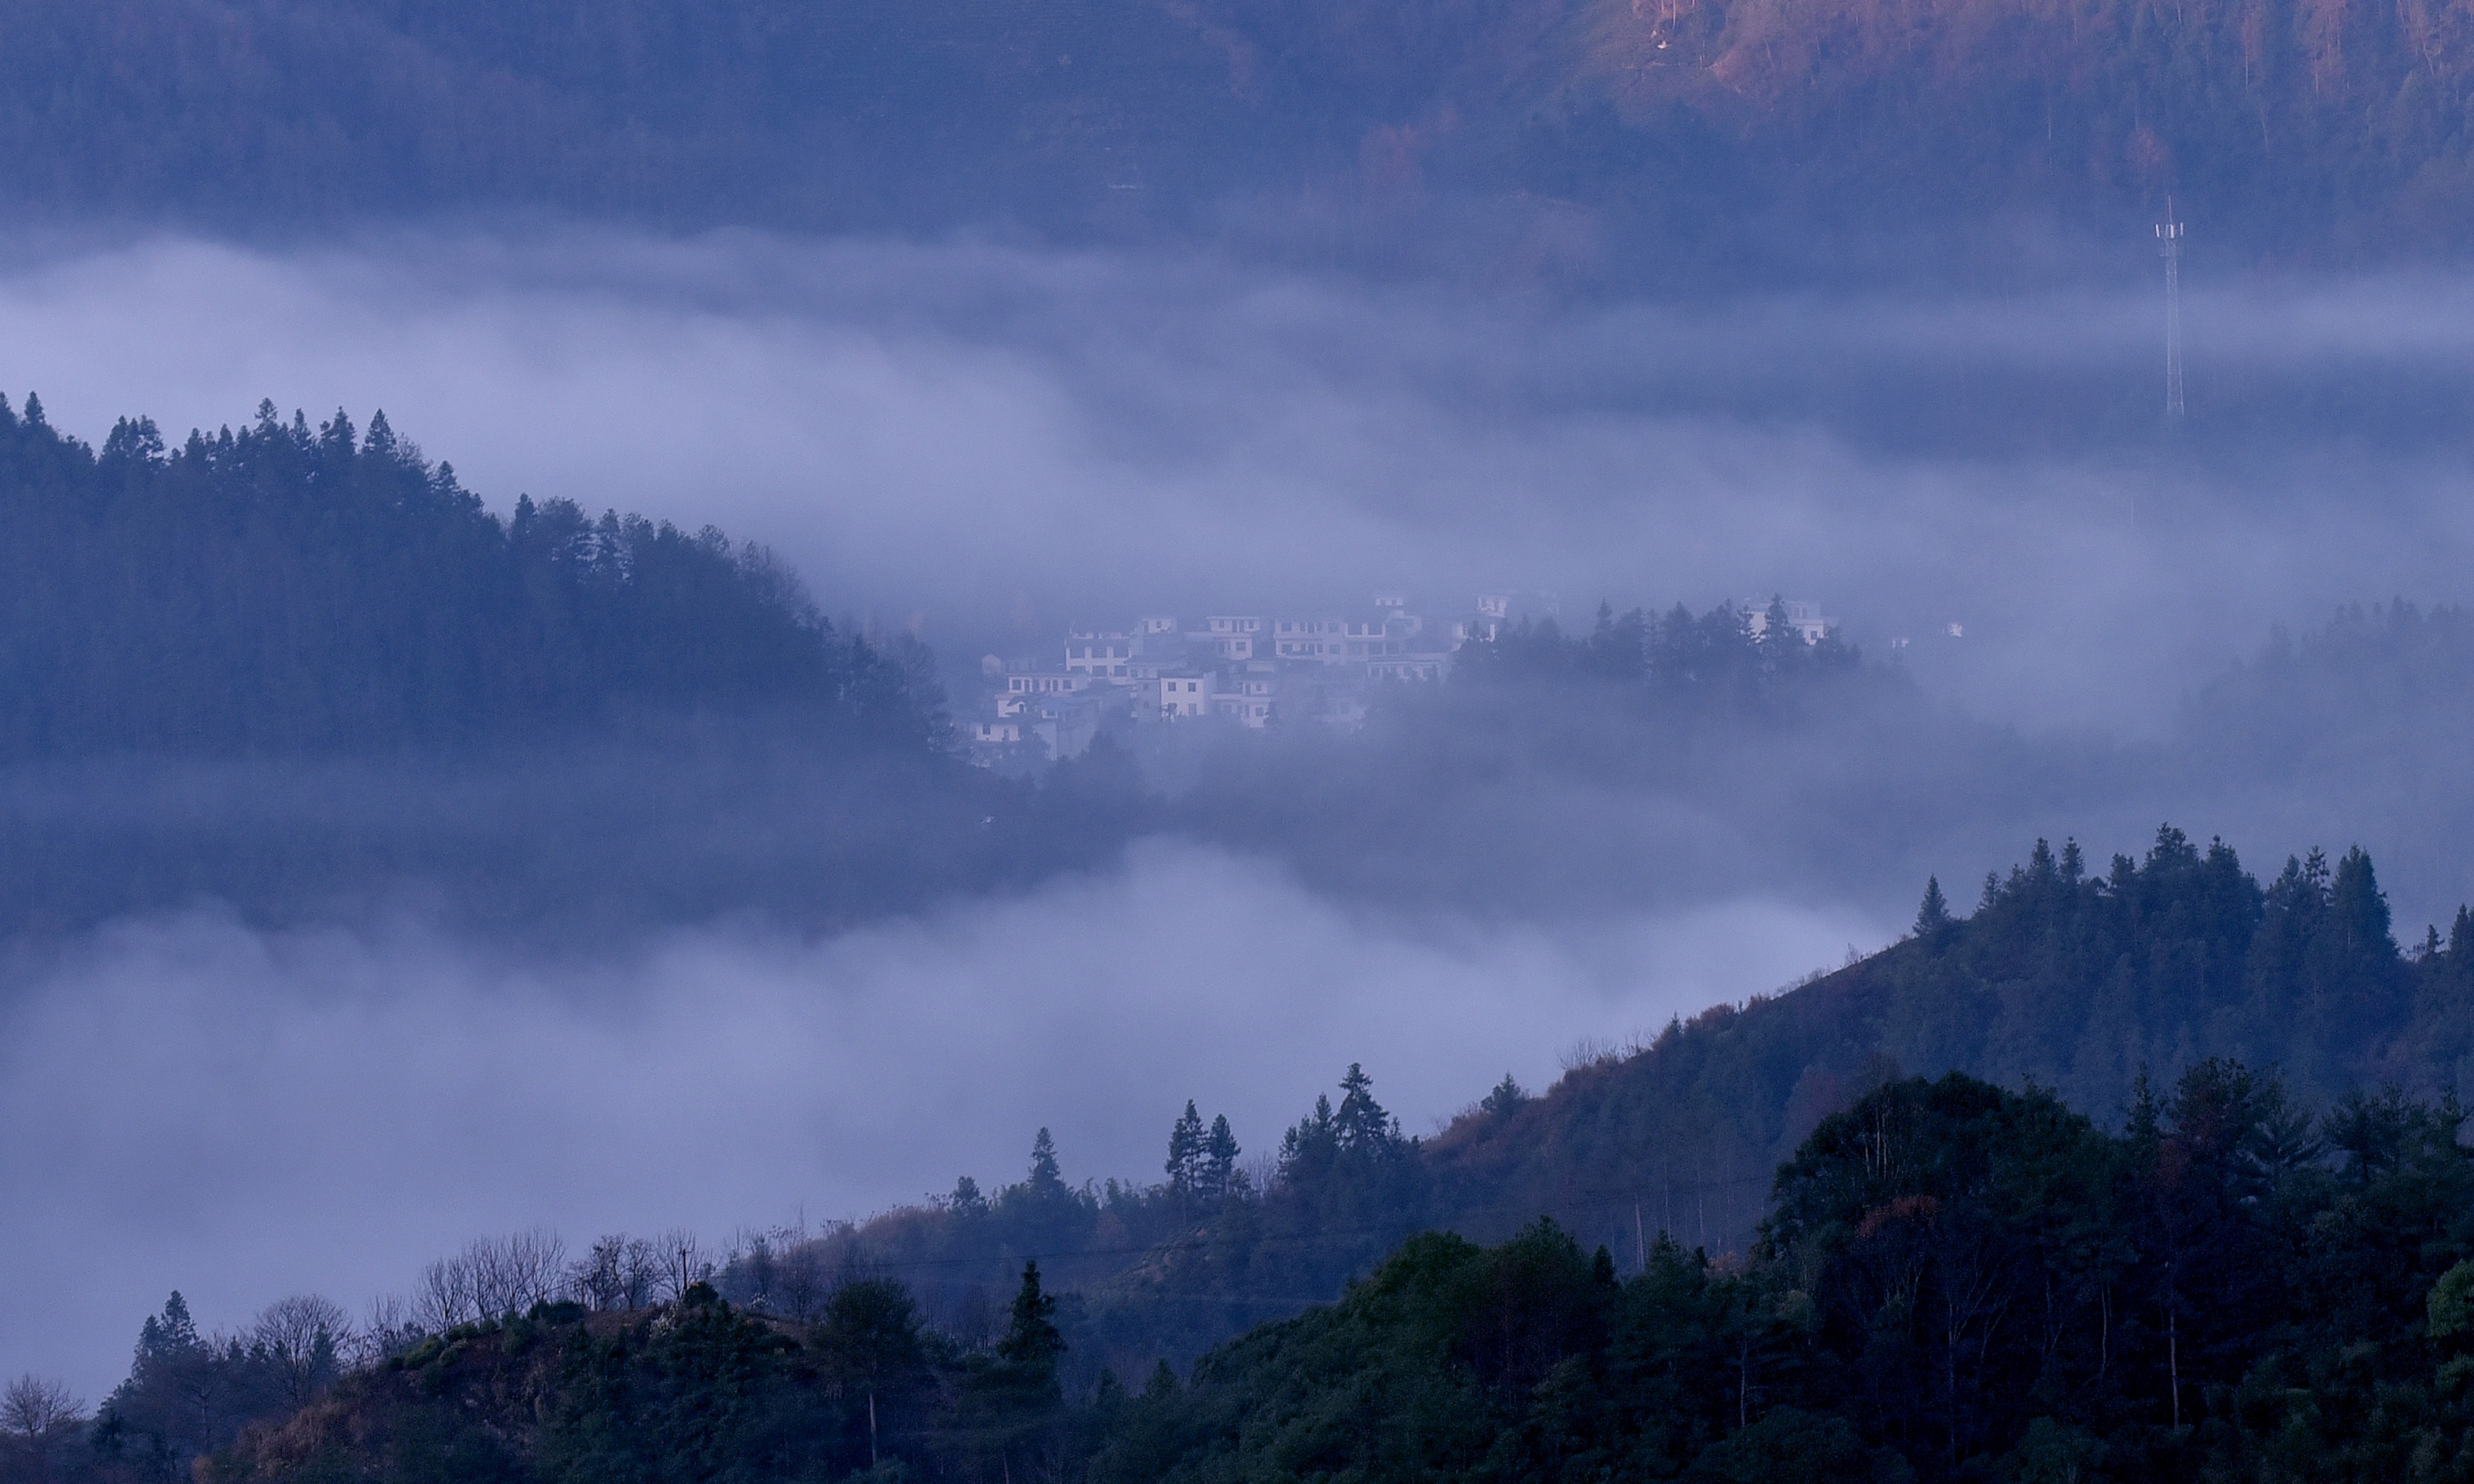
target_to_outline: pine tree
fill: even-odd
[[[1241,1151],[1225,1114],[1215,1115],[1209,1134],[1202,1146],[1202,1159],[1197,1191],[1206,1202],[1217,1203],[1225,1200],[1234,1191],[1237,1182],[1235,1162]]]
[[[143,1323],[138,1348],[140,1360],[181,1358],[200,1350],[204,1347],[182,1294],[176,1290],[170,1294],[159,1318],[150,1317]]]
[[[1032,1197],[1043,1199],[1064,1195],[1065,1188],[1050,1130],[1043,1126],[1036,1132],[1027,1183]]]
[[[1350,1153],[1365,1154],[1385,1150],[1397,1139],[1396,1124],[1370,1093],[1370,1079],[1359,1064],[1351,1063],[1341,1084],[1344,1096],[1333,1120],[1340,1148]]]
[[[1916,918],[1913,930],[1915,938],[1929,943],[1937,943],[1946,936],[1954,922],[1949,913],[1947,901],[1935,876],[1928,876],[1928,886]]]
[[[880,1400],[893,1401],[925,1378],[929,1360],[921,1337],[914,1300],[901,1284],[884,1279],[847,1282],[836,1291],[811,1338],[811,1347],[835,1385],[865,1398],[871,1469],[879,1464]]]
[[[1165,1168],[1171,1195],[1182,1204],[1191,1200],[1196,1192],[1203,1154],[1204,1131],[1196,1104],[1189,1099],[1182,1114],[1173,1127]]]
[[[1054,1321],[1057,1301],[1044,1292],[1035,1260],[1026,1262],[1022,1281],[1011,1306],[1008,1330],[997,1347],[998,1355],[1013,1372],[1026,1392],[1055,1390],[1057,1362],[1067,1346]]]

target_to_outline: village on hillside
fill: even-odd
[[[1463,645],[1492,640],[1520,614],[1553,618],[1559,608],[1553,594],[1501,590],[1477,593],[1473,608],[1438,613],[1414,610],[1405,592],[1376,591],[1366,608],[1288,617],[1219,612],[1189,621],[1174,615],[1146,615],[1122,628],[1073,627],[1055,658],[982,658],[984,695],[965,725],[973,761],[985,767],[1015,768],[1079,755],[1113,720],[1139,725],[1212,724],[1252,730],[1316,725],[1351,731],[1363,724],[1371,699],[1385,686],[1442,681]],[[1811,602],[1785,603],[1787,622],[1816,643],[1831,625]],[[1734,605],[1756,634],[1767,628],[1768,604],[1750,600]]]

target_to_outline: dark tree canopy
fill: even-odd
[[[571,502],[521,500],[504,521],[375,414],[364,436],[342,411],[317,428],[261,404],[255,423],[167,447],[151,421],[122,419],[98,452],[52,428],[31,395],[21,414],[0,399],[0,687],[12,700],[0,722],[0,761],[136,753],[281,754],[464,744],[521,729],[647,709],[805,707],[868,743],[921,751],[941,745],[944,725],[916,667],[837,630],[817,612],[791,573],[763,548],[615,511],[594,518]]]

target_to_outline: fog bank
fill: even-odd
[[[139,1321],[178,1286],[206,1326],[235,1327],[283,1293],[321,1290],[356,1307],[473,1234],[548,1224],[570,1237],[690,1225],[717,1240],[740,1229],[855,1216],[943,1189],[965,1171],[987,1186],[1020,1178],[1034,1129],[1054,1130],[1070,1178],[1155,1178],[1168,1127],[1186,1098],[1228,1115],[1250,1156],[1264,1154],[1351,1061],[1365,1061],[1384,1099],[1415,1132],[1474,1100],[1507,1070],[1540,1089],[1579,1040],[1621,1041],[1710,1003],[1764,991],[1886,940],[1892,927],[1849,913],[1750,899],[1553,937],[1516,928],[1467,934],[1350,917],[1258,865],[1187,847],[1145,847],[1123,873],[818,942],[718,930],[683,932],[623,961],[509,962],[405,923],[387,933],[253,933],[206,914],[126,923],[17,970],[0,1008],[0,1177],[12,1193],[0,1224],[14,1274],[0,1295],[0,1368],[66,1375],[92,1401],[120,1377]]]
[[[517,239],[399,237],[281,255],[183,239],[8,254],[0,284],[0,387],[40,390],[56,422],[96,439],[121,412],[151,412],[174,433],[243,419],[261,395],[312,413],[378,408],[502,509],[521,491],[721,525],[779,546],[837,612],[919,628],[951,656],[1045,652],[1067,620],[1342,603],[1396,584],[1448,608],[1482,584],[1548,590],[1574,612],[1783,592],[1818,601],[1874,653],[1909,638],[1911,664],[1987,715],[2154,727],[2178,692],[2255,642],[2271,621],[2311,622],[2346,599],[2468,597],[2462,379],[2474,366],[2474,279],[2443,277],[2224,282],[2197,249],[2188,269],[2192,420],[2176,440],[2160,436],[2161,293],[2144,247],[2107,267],[2118,288],[2033,296],[1583,303],[1270,274],[1211,259],[1031,252],[981,244],[787,240],[728,233],[688,242],[554,234]]]

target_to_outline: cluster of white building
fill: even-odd
[[[1079,754],[1113,717],[1147,725],[1211,720],[1249,729],[1313,724],[1352,730],[1364,721],[1371,696],[1383,685],[1440,680],[1461,645],[1492,637],[1512,619],[1516,603],[1548,616],[1557,610],[1552,594],[1478,593],[1473,610],[1443,619],[1412,610],[1403,592],[1377,592],[1369,607],[1352,612],[1289,617],[1213,613],[1190,622],[1172,615],[1143,616],[1125,629],[1076,629],[1067,634],[1059,664],[989,656],[981,662],[990,694],[968,729],[975,758],[987,766],[1014,758],[1041,762]],[[1789,622],[1816,641],[1829,625],[1810,604],[1788,604]],[[1767,603],[1739,605],[1756,634],[1765,628]]]
[[[1511,611],[1515,594],[1481,594],[1473,615],[1440,622],[1409,609],[1405,594],[1386,592],[1360,611],[1292,617],[1213,613],[1191,621],[1169,615],[1143,616],[1124,629],[1075,629],[1066,636],[1059,663],[986,657],[982,665],[991,688],[986,706],[971,724],[971,739],[982,761],[996,761],[1008,752],[1027,749],[1035,759],[1077,755],[1113,715],[1140,723],[1175,723],[1213,718],[1250,730],[1312,722],[1347,730],[1363,721],[1371,690],[1382,684],[1440,679],[1459,645],[1473,636],[1491,636]]]

